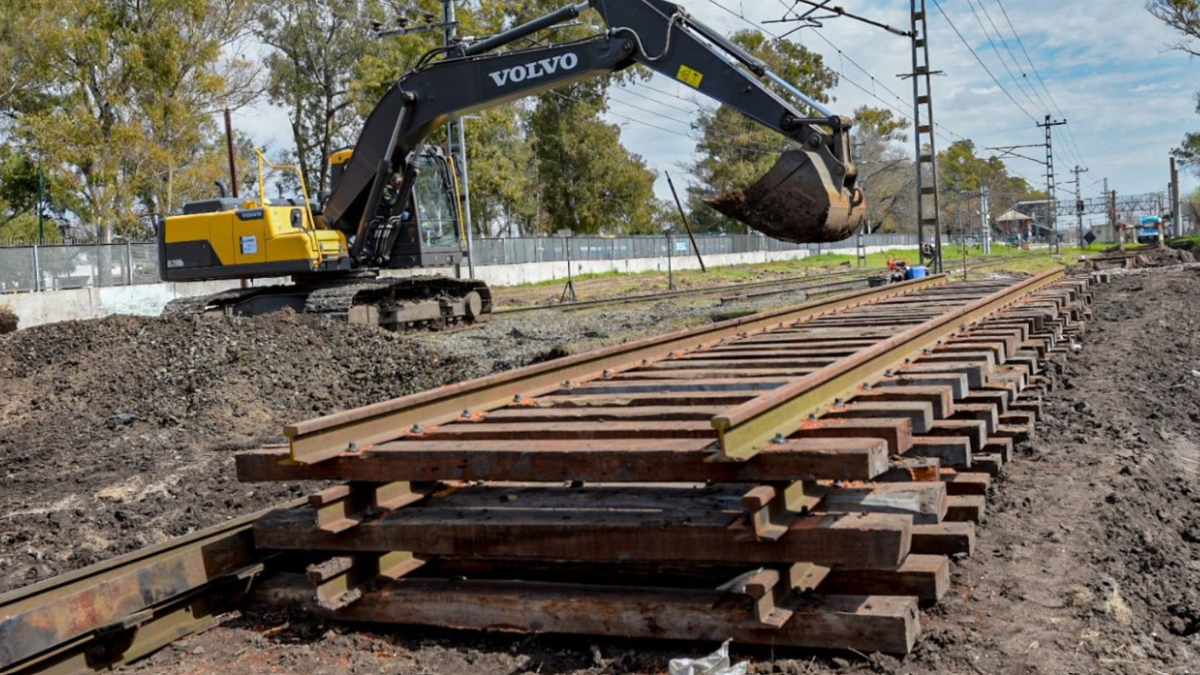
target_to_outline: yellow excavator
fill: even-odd
[[[159,226],[160,272],[165,281],[290,277],[293,283],[246,288],[172,302],[164,312],[259,314],[286,308],[396,329],[485,321],[492,310],[490,292],[481,281],[432,275],[398,278],[379,274],[384,270],[456,266],[464,257],[464,244],[454,166],[425,140],[451,119],[640,64],[734,108],[792,141],[768,174],[755,183],[708,199],[710,206],[766,235],[791,242],[825,242],[846,239],[858,230],[866,210],[851,153],[850,120],[833,113],[768,68],[766,64],[688,14],[684,8],[663,0],[591,0],[574,4],[485,39],[433,50],[391,88],[367,119],[354,148],[331,156],[333,184],[328,197],[309,204],[307,196],[280,204],[267,199],[260,179],[258,199],[215,198],[186,204],[181,215],[167,217]],[[496,51],[553,25],[573,20],[589,8],[599,13],[608,29],[592,38],[532,49]]]

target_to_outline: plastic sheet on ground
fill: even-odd
[[[680,658],[669,661],[669,669],[670,675],[746,675],[748,671],[748,662],[742,662],[736,665],[731,665],[729,657],[729,646],[731,641],[727,639],[717,651],[705,657],[698,659]]]

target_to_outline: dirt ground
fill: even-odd
[[[219,324],[122,318],[22,331],[0,339],[0,456],[7,477],[0,492],[0,589],[11,588],[295,494],[304,487],[239,486],[231,481],[230,451],[270,435],[285,421],[552,355],[579,343],[618,341],[639,332],[707,320],[704,308],[633,308],[557,321],[494,322],[484,334],[470,332],[412,340],[281,316],[284,330],[261,319]],[[906,658],[732,647],[735,659],[750,659],[755,673],[1147,673],[1200,672],[1200,627],[1200,395],[1200,272],[1163,268],[1144,274],[1122,274],[1100,289],[1083,352],[1059,367],[1059,387],[1045,399],[1045,421],[995,487],[974,557],[955,564],[951,594],[923,617],[923,635],[914,653]],[[565,675],[665,672],[670,657],[704,655],[716,645],[417,630],[362,632],[251,608],[126,670],[135,673],[463,673],[551,673]],[[307,352],[316,348],[323,358],[317,365]]]

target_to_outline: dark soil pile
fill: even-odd
[[[284,424],[419,391],[482,374],[475,363],[378,329],[344,325],[309,317],[281,314],[256,319],[140,318],[122,316],[34,327],[0,338],[0,463],[4,473],[0,495],[0,590],[12,588],[219,522],[228,517],[279,502],[300,491],[300,486],[238,485],[234,479],[231,451],[278,437]]]
[[[9,307],[0,305],[0,335],[14,332],[18,329],[19,318]]]
[[[1192,251],[1166,247],[1168,248],[1137,248],[1122,253],[1116,249],[1112,249],[1099,256],[1089,257],[1071,268],[1074,273],[1085,273],[1102,270],[1165,267],[1197,262],[1197,257]]]

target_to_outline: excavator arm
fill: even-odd
[[[487,39],[458,48],[445,59],[411,71],[394,86],[367,119],[351,159],[324,207],[327,223],[353,237],[351,255],[363,265],[384,259],[394,240],[394,229],[387,226],[395,205],[405,203],[414,180],[413,152],[432,132],[453,118],[642,64],[735,109],[797,143],[800,149],[783,152],[775,167],[755,184],[711,198],[712,207],[772,237],[797,242],[834,241],[851,236],[861,222],[866,207],[855,185],[857,174],[850,152],[849,120],[835,115],[772,72],[765,64],[690,16],[680,6],[661,0],[594,0],[570,6]],[[495,52],[500,47],[576,16],[589,7],[598,11],[609,28],[605,34],[578,42],[528,50]],[[764,77],[822,116],[809,117],[763,82]]]

